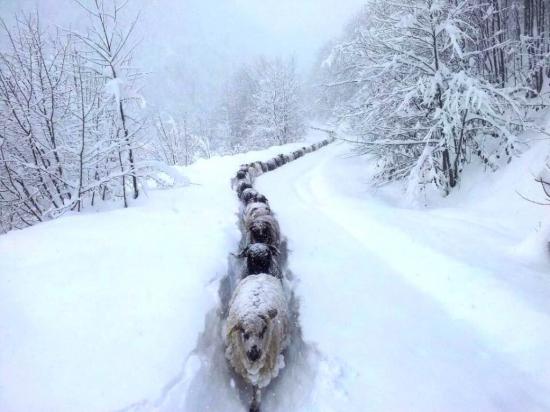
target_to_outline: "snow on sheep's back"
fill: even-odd
[[[206,313],[217,304],[217,282],[226,272],[227,250],[234,250],[240,236],[236,224],[237,201],[230,186],[230,179],[240,163],[266,159],[302,146],[303,142],[256,152],[202,160],[182,170],[192,183],[185,188],[151,192],[146,200],[128,209],[68,216],[20,231],[14,231],[0,237],[0,412],[66,411],[75,412],[119,409],[144,399],[155,402],[161,395],[164,388],[179,372],[186,358],[194,348],[203,326]]]

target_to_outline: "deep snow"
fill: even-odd
[[[229,181],[241,163],[267,159],[279,153],[296,150],[303,142],[246,154],[201,160],[182,170],[191,182],[189,186],[172,190],[150,191],[148,199],[128,209],[68,216],[0,237],[0,412],[66,412],[119,410],[134,405],[162,403],[171,387],[180,383],[196,366],[193,350],[204,327],[206,314],[218,307],[218,283],[227,273],[227,254],[236,250],[241,235],[236,224],[238,203]]]
[[[364,159],[347,157],[346,144],[333,144],[260,177],[254,186],[267,195],[290,245],[288,262],[299,307],[301,330],[297,330],[280,377],[265,391],[263,411],[550,411],[550,265],[545,255],[542,239],[546,234],[546,208],[522,200],[515,191],[536,199],[541,190],[532,178],[545,160],[545,151],[536,146],[501,172],[481,178],[471,176],[471,183],[433,209],[412,209],[401,206],[394,187],[374,192],[365,184]],[[240,163],[266,158],[301,144],[254,153],[201,161],[183,170],[193,184],[185,188],[151,192],[149,199],[129,209],[70,216],[0,237],[0,408],[1,412],[130,410],[135,411],[243,411],[245,400],[224,358],[219,311],[227,297],[219,283],[227,273],[227,253],[236,250],[240,236],[236,223],[238,204],[228,182]],[[317,131],[310,138],[326,137]]]
[[[341,373],[332,384],[341,395],[335,399],[332,391],[319,389],[310,403],[297,410],[344,411],[527,411],[550,410],[550,302],[546,298],[550,293],[549,263],[540,252],[529,258],[516,252],[525,238],[536,236],[547,210],[520,198],[514,191],[518,190],[535,197],[540,190],[528,170],[544,162],[544,151],[535,147],[499,174],[479,179],[469,193],[449,199],[435,210],[409,209],[379,199],[380,193],[369,191],[362,177],[364,159],[347,157],[349,147],[334,145],[261,178],[256,187],[268,195],[289,240],[290,268],[300,276],[297,294],[301,299],[301,322],[305,341],[315,343],[328,360],[326,369],[337,368]],[[395,187],[384,190],[385,199],[396,199]]]

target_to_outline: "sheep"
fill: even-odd
[[[279,154],[277,157],[279,160],[282,166],[283,165],[285,164],[288,163],[288,161],[287,156],[283,154]]]
[[[250,184],[254,183],[253,182],[253,176],[246,171],[241,169],[239,169],[236,174],[232,181],[233,186],[234,186],[238,185],[240,181],[244,181]]]
[[[239,180],[243,180],[248,178],[248,174],[247,171],[241,169],[240,168],[236,174],[236,178]]]
[[[242,275],[243,278],[250,275],[254,275],[264,273],[269,274],[282,280],[282,274],[276,259],[276,257],[279,253],[279,250],[273,246],[260,243],[253,243],[244,248],[238,256],[241,258],[246,258],[246,270]]]
[[[270,159],[266,162],[267,164],[268,171],[271,171],[277,168],[278,166],[274,159]]]
[[[249,224],[255,219],[260,216],[271,215],[271,211],[270,207],[266,203],[258,202],[253,202],[248,204],[245,208],[243,212],[243,225],[245,229],[248,228]]]
[[[257,196],[258,196],[258,192],[254,189],[252,188],[248,188],[244,190],[243,190],[240,197],[241,201],[246,205],[250,203],[255,201]]]
[[[250,188],[251,190],[252,186],[251,183],[245,180],[238,180],[236,186],[236,191],[239,198],[240,198],[244,190],[245,190]]]
[[[260,193],[259,192],[255,198],[255,202],[262,203],[269,205],[269,204],[268,200],[266,196]]]
[[[248,166],[248,172],[251,177],[254,178],[258,176],[259,176],[256,169],[253,164],[252,164]]]
[[[267,215],[258,216],[251,220],[245,220],[246,235],[245,246],[254,243],[263,243],[277,247],[279,247],[281,238],[279,225],[275,218],[271,215],[265,214]]]
[[[266,387],[278,374],[285,365],[283,352],[288,346],[290,342],[290,325],[288,304],[282,284],[280,280],[268,274],[249,275],[240,281],[232,296],[229,306],[229,312],[223,330],[224,342],[226,347],[225,355],[231,366],[248,384],[252,385],[254,394],[250,408],[250,412],[258,412],[260,407],[261,389]]]
[[[263,175],[263,170],[260,163],[262,163],[257,161],[257,162],[252,163],[252,165],[250,165],[254,168],[255,172],[255,175],[256,177],[261,175],[262,173]]]

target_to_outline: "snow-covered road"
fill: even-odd
[[[323,358],[312,394],[304,404],[291,410],[318,411],[533,411],[550,410],[550,327],[549,305],[540,304],[534,295],[530,300],[507,279],[520,273],[525,278],[541,278],[544,274],[515,261],[505,253],[508,237],[468,215],[462,216],[452,210],[433,212],[399,209],[380,202],[367,193],[358,175],[350,174],[356,164],[358,173],[361,159],[343,159],[349,148],[341,145],[332,145],[260,178],[256,186],[268,196],[289,241],[289,267],[299,278],[297,293],[301,300],[301,323],[305,341],[315,344]]]
[[[534,148],[496,175],[483,175],[483,184],[474,183],[432,209],[398,208],[394,190],[371,192],[363,177],[368,165],[365,159],[346,157],[350,148],[343,144],[333,144],[259,177],[255,187],[267,195],[290,245],[289,264],[299,305],[301,335],[297,332],[287,356],[287,366],[264,394],[261,412],[379,412],[550,411],[550,265],[543,250],[545,209],[520,199],[515,190],[533,197],[540,190],[532,180],[529,167],[543,164],[545,151]],[[240,235],[236,223],[237,200],[228,180],[240,164],[295,150],[302,144],[294,144],[258,152],[202,160],[182,170],[194,184],[180,189],[151,192],[149,198],[125,210],[72,215],[0,237],[0,412],[92,412],[120,410],[135,412],[243,412],[245,404],[224,358],[219,311],[228,254],[237,248]],[[327,137],[317,131],[308,138],[316,140]]]

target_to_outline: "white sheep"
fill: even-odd
[[[244,208],[242,213],[243,223],[244,228],[248,227],[249,224],[256,218],[260,216],[268,215],[272,214],[271,210],[268,204],[260,202],[252,202],[247,204]]]
[[[246,215],[243,223],[245,226],[244,247],[254,243],[264,243],[279,248],[281,241],[281,233],[279,225],[276,219],[271,214],[265,214],[263,215],[257,216],[250,220]],[[264,209],[258,209],[259,211]]]
[[[283,350],[288,346],[290,338],[289,329],[288,303],[281,281],[275,277],[267,274],[249,275],[239,283],[230,301],[228,317],[224,327],[224,338],[226,346],[226,356],[234,370],[256,389],[265,388],[284,366]]]

